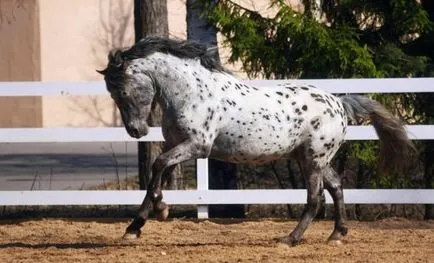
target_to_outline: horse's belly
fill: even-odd
[[[211,158],[234,163],[245,163],[260,164],[283,158],[290,156],[289,155],[299,143],[298,142],[300,139],[289,140],[288,138],[280,139],[276,138],[276,139],[267,138],[261,141],[259,140],[253,140],[246,138],[240,138],[236,139],[225,136],[220,136],[215,139],[210,155]]]
[[[235,155],[225,155],[218,154],[214,155],[210,155],[210,158],[222,161],[227,162],[238,164],[263,164],[267,163],[284,158],[284,155],[267,155],[259,156],[253,157],[255,156]]]

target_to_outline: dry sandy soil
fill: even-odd
[[[326,245],[326,240],[334,223],[330,221],[314,222],[308,230],[301,245],[294,247],[276,243],[273,239],[287,234],[296,225],[295,221],[258,220],[254,221],[207,221],[172,220],[166,222],[148,221],[141,238],[137,240],[122,240],[121,237],[129,220],[88,219],[84,220],[56,219],[18,221],[14,220],[0,221],[0,262],[155,262],[159,261],[166,262],[434,262],[434,221],[411,221],[397,218],[374,222],[349,222],[350,231],[343,246]]]

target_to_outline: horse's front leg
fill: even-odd
[[[166,219],[168,219],[167,218],[169,214],[169,207],[166,203],[162,201],[162,195],[161,191],[165,184],[168,183],[174,169],[175,169],[176,165],[173,165],[166,168],[163,172],[159,190],[158,188],[156,189],[154,195],[157,197],[152,199],[153,207],[154,212],[157,218],[158,219],[162,221]]]
[[[157,193],[157,198],[153,200],[153,208],[156,218],[162,221],[166,219],[168,219],[167,218],[169,214],[169,207],[166,203],[162,201],[162,195]],[[173,172],[177,165],[172,165],[165,168],[161,178],[160,189],[160,194],[165,184],[167,184],[171,183],[169,179],[170,179]],[[167,139],[163,145],[163,152],[167,152],[173,148],[173,142]]]
[[[163,173],[167,168],[188,160],[196,158],[207,158],[211,146],[201,145],[192,140],[187,140],[168,151],[159,155],[153,164],[152,169],[152,178],[148,186],[146,195],[138,212],[138,214],[127,228],[124,238],[138,238],[141,233],[140,229],[146,222],[149,216],[150,209],[154,208],[155,212],[160,212],[168,207],[162,200],[163,196],[161,190],[161,182]]]

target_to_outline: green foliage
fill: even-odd
[[[363,161],[363,163],[367,164],[369,166],[376,166],[378,162],[376,157],[379,150],[378,145],[378,143],[370,141],[368,142],[356,142],[351,144],[350,147],[350,152],[352,156]]]
[[[340,1],[338,5],[334,0],[323,0],[322,17],[327,17],[326,22],[312,15],[314,10],[308,10],[304,13],[295,12],[284,1],[270,0],[270,7],[277,9],[277,13],[272,17],[266,17],[255,11],[250,10],[228,0],[220,0],[217,5],[207,8],[206,16],[226,38],[226,42],[231,48],[230,62],[241,61],[246,72],[253,78],[263,73],[265,78],[343,78],[366,77],[404,77],[421,75],[428,67],[428,58],[424,56],[414,56],[406,54],[403,47],[422,34],[429,32],[433,27],[427,12],[417,1],[408,0],[375,1],[371,0],[358,1],[352,0]],[[314,7],[313,1],[303,1],[305,6]]]
[[[377,48],[374,60],[380,75],[384,77],[408,77],[421,75],[425,70],[429,61],[428,57],[418,56],[412,56],[405,54],[403,50],[395,44],[391,43],[387,43]]]
[[[413,185],[411,181],[408,177],[388,176],[384,176],[380,173],[379,173],[369,180],[369,183],[372,188],[388,189],[399,188],[409,188],[413,186]]]
[[[376,70],[372,55],[367,47],[359,45],[356,30],[345,25],[339,25],[335,27],[328,27],[318,22],[313,18],[296,12],[283,3],[276,2],[272,4],[280,9],[273,18],[263,17],[257,12],[246,9],[232,2],[223,0],[214,8],[208,9],[207,16],[226,38],[226,42],[231,48],[230,62],[241,61],[245,70],[251,77],[255,77],[262,72],[266,78],[313,78],[372,77],[376,76]]]

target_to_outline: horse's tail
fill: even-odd
[[[369,99],[368,97],[356,95],[346,95],[341,97],[344,108],[349,118],[353,120],[357,120],[357,118],[367,118],[369,117],[373,125],[380,140],[380,161],[381,167],[385,173],[393,171],[401,171],[403,162],[407,161],[411,151],[415,149],[415,148],[412,142],[408,137],[402,122],[383,106],[379,102]]]

